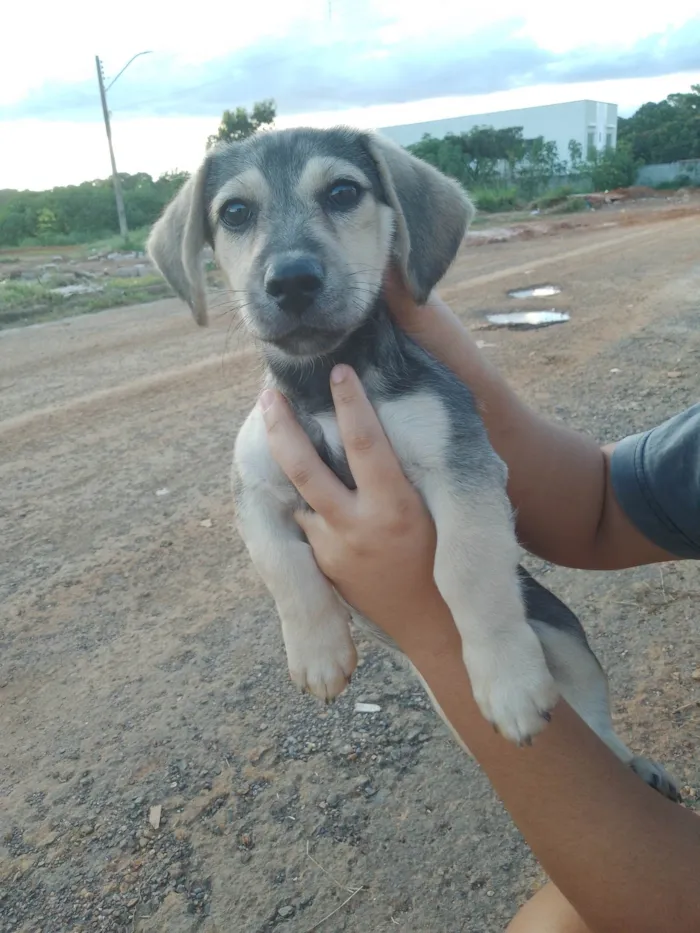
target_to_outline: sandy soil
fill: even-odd
[[[227,476],[234,433],[256,395],[259,367],[220,306],[209,331],[196,330],[182,304],[169,300],[0,334],[0,598],[3,604],[0,631],[0,931],[138,931],[262,933],[278,926],[293,933],[498,931],[541,880],[540,871],[477,767],[455,747],[414,681],[382,650],[361,642],[362,665],[350,691],[329,711],[290,687],[272,605],[233,529]],[[526,398],[550,415],[605,441],[645,428],[697,400],[700,386],[700,215],[695,204],[597,215],[546,236],[464,248],[442,290],[470,327],[481,327],[485,311],[529,306],[567,310],[572,321],[542,331],[481,331],[484,347]],[[658,757],[680,779],[692,807],[700,794],[700,684],[690,676],[698,666],[697,568],[682,564],[604,575],[568,572],[530,559],[529,566],[579,612],[610,675],[620,732],[637,751]],[[506,290],[541,281],[556,283],[563,293],[542,303],[507,300]],[[358,699],[378,703],[379,714],[354,713]],[[157,830],[148,821],[154,806],[163,807]]]

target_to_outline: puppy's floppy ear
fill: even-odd
[[[416,301],[422,304],[450,266],[465,235],[468,225],[474,214],[474,208],[461,186],[379,133],[367,133],[365,137],[367,146],[377,167],[388,203],[395,210],[396,224],[394,250],[408,284]]]
[[[206,326],[208,322],[204,274],[201,255],[205,243],[209,237],[208,221],[206,216],[204,192],[210,161],[207,157],[196,173],[192,175],[169,204],[152,229],[147,245],[148,254],[160,272],[179,297],[188,304],[198,325]]]

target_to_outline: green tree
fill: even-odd
[[[408,146],[408,150],[417,157],[429,163],[470,189],[504,189],[517,186],[525,198],[532,198],[548,187],[552,179],[566,175],[568,170],[566,163],[560,159],[556,144],[541,137],[524,140],[522,127],[512,127],[497,130],[489,127],[476,127],[462,134],[449,134],[443,139],[437,139],[426,134],[420,142]]]
[[[98,179],[75,186],[63,187],[41,192],[3,190],[0,194],[0,246],[17,246],[23,243],[40,243],[83,242],[112,235],[119,230],[111,180]],[[129,223],[134,229],[152,224],[188,177],[186,173],[170,171],[156,180],[146,173],[120,174]]]
[[[209,136],[207,140],[207,149],[219,142],[241,141],[251,136],[263,126],[272,126],[276,117],[276,105],[274,99],[267,99],[254,104],[250,113],[243,107],[237,107],[234,111],[225,110],[216,134]]]
[[[525,150],[524,155],[517,167],[517,177],[520,189],[525,197],[530,199],[535,197],[547,188],[553,180],[567,174],[567,165],[559,158],[558,147],[554,141],[545,141],[542,136],[525,141]]]
[[[583,147],[581,143],[574,139],[570,139],[568,145],[569,159],[568,170],[570,175],[576,176],[580,177],[590,173],[590,164],[584,159],[583,152]]]
[[[522,157],[525,147],[521,128],[509,128],[497,130],[489,127],[477,127],[460,134],[449,134],[443,139],[438,139],[426,134],[421,141],[408,147],[412,154],[471,188],[506,184],[508,175],[512,176],[518,162]]]
[[[688,159],[700,158],[700,85],[692,85],[690,92],[670,94],[664,101],[644,103],[630,118],[620,118],[618,122],[618,141],[628,145],[633,156],[640,164],[648,164],[672,162]]]
[[[38,235],[44,235],[58,232],[58,220],[54,211],[47,207],[44,207],[38,212],[36,224]]]

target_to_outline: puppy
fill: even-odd
[[[356,370],[409,480],[419,489],[435,522],[438,537],[433,577],[458,627],[474,696],[482,713],[509,740],[526,744],[542,729],[560,693],[621,759],[668,796],[678,796],[672,780],[655,764],[634,757],[612,731],[606,679],[574,614],[518,566],[519,551],[506,489],[507,469],[490,445],[470,389],[393,324],[381,291],[388,263],[397,262],[416,301],[423,304],[454,259],[474,210],[460,186],[379,135],[339,127],[331,130],[300,129],[260,133],[244,142],[214,147],[153,228],[148,247],[150,257],[202,326],[208,322],[201,251],[210,244],[248,331],[262,348],[267,385],[277,387],[286,397],[322,458],[351,489],[354,485],[336,425],[328,378],[333,365],[346,362]],[[305,505],[271,457],[259,409],[255,408],[242,426],[235,445],[233,483],[240,531],[253,561],[276,602],[293,682],[326,701],[342,692],[356,666],[356,653],[350,632],[351,617],[386,643],[387,638],[348,607],[321,573],[292,513]]]

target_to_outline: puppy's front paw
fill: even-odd
[[[682,802],[682,796],[675,781],[661,765],[654,761],[637,755],[630,761],[629,767],[651,787],[673,802]]]
[[[531,744],[532,738],[544,728],[558,699],[558,690],[546,664],[540,643],[533,631],[527,626],[517,644],[509,644],[505,650],[479,655],[467,648],[464,658],[470,676],[474,697],[482,713],[504,737],[520,745]]]
[[[329,702],[341,694],[349,682],[357,664],[357,654],[347,623],[344,621],[333,626],[324,626],[323,637],[306,639],[288,647],[289,668],[292,682],[304,692],[309,692],[320,699]]]

